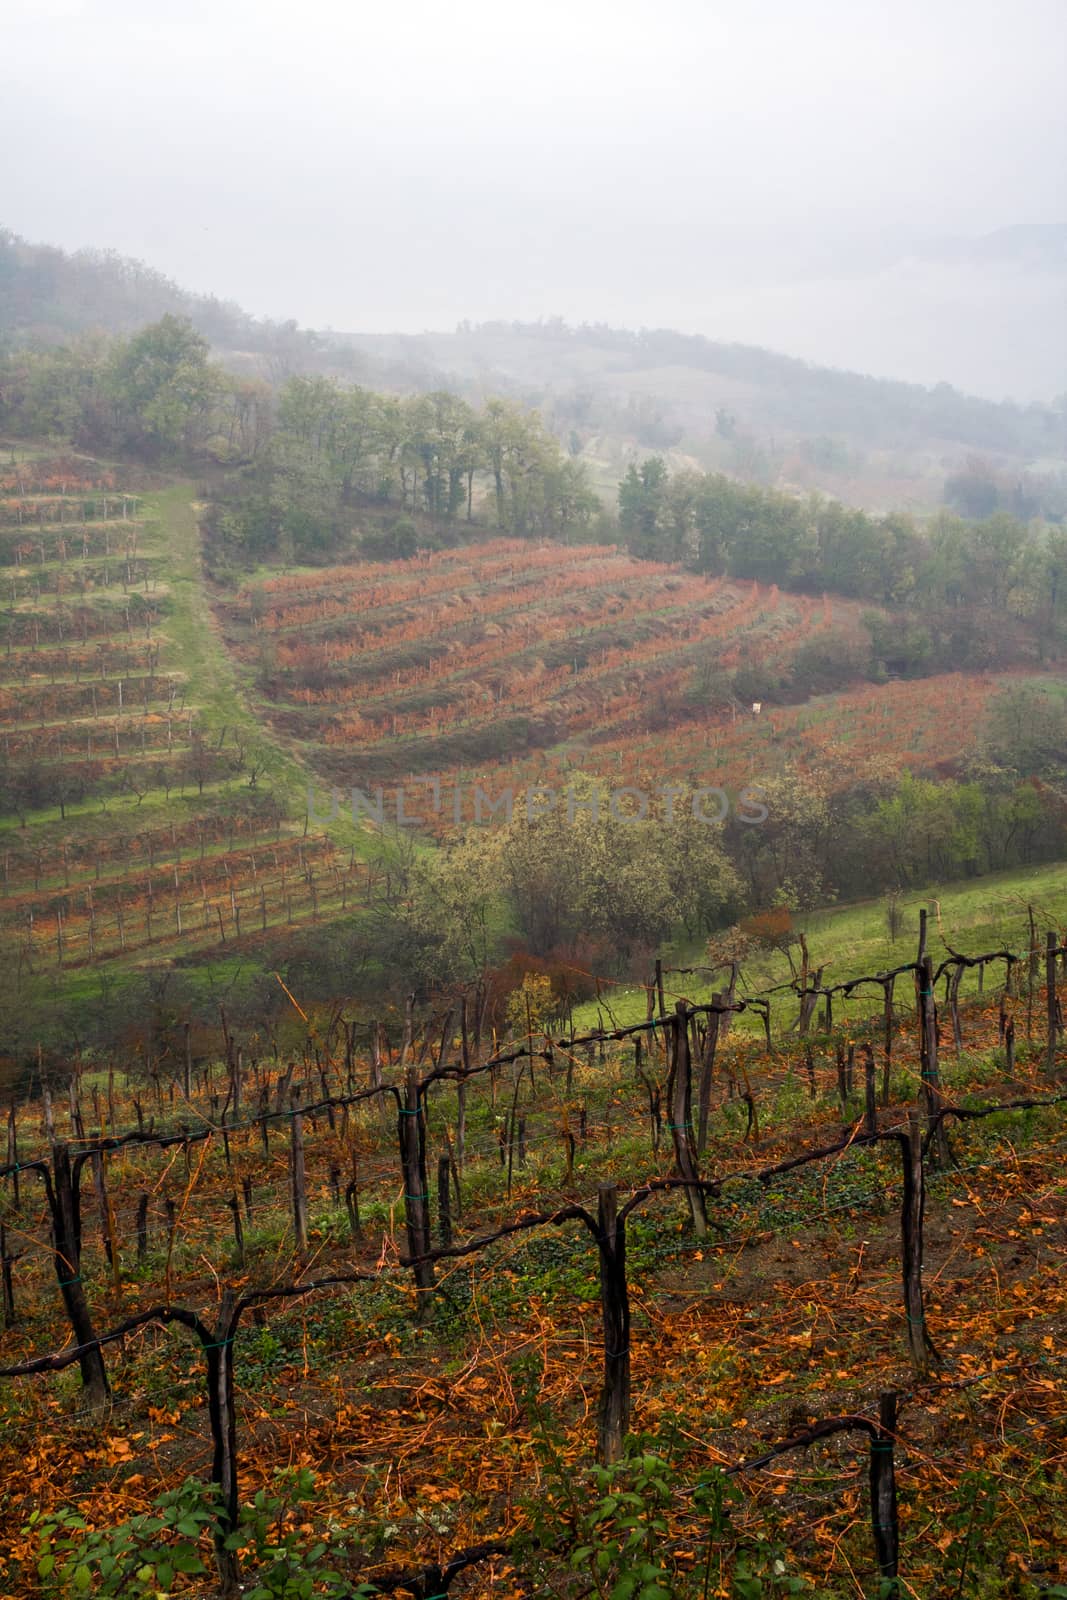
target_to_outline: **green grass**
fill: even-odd
[[[168,576],[171,584],[172,610],[165,629],[171,641],[170,666],[189,675],[191,698],[195,698],[205,730],[216,735],[226,728],[228,741],[237,736],[245,746],[247,765],[259,765],[262,786],[270,790],[293,817],[302,816],[307,806],[308,787],[313,781],[312,770],[301,762],[290,747],[273,737],[256,715],[251,698],[253,671],[242,667],[228,653],[217,630],[202,572],[200,538],[191,486],[182,482],[150,498],[151,509],[160,517],[170,557]],[[360,860],[376,854],[374,834],[366,827],[353,824],[341,808],[331,830],[340,845],[354,849]]]
[[[946,942],[965,954],[1002,949],[1024,952],[1028,938],[1027,906],[1033,905],[1042,947],[1045,928],[1067,926],[1067,863],[1012,870],[954,884],[938,885],[901,897],[903,932],[895,942],[889,938],[885,897],[813,912],[795,918],[797,929],[805,933],[813,966],[825,965],[824,983],[833,983],[894,968],[915,958],[920,908],[929,911],[928,948],[936,963],[947,953]],[[743,963],[743,974],[752,991],[789,981],[790,971],[785,955],[762,952]],[[612,1014],[622,1026],[643,1020],[646,1014],[645,989],[622,985],[604,992]],[[722,988],[725,974],[720,973],[713,983],[696,976],[668,975],[664,989],[698,1003],[708,1000],[713,987]],[[679,944],[665,954],[664,966],[694,966],[707,960],[703,944]],[[835,1017],[872,1015],[881,1005],[877,991],[868,990],[847,1009],[835,1002]],[[598,1007],[595,1001],[576,1009],[574,1019],[579,1030],[597,1025]],[[977,990],[977,976],[968,972],[960,994],[973,995]],[[761,1026],[757,1017],[740,1016],[738,1024],[755,1030]],[[988,983],[1000,982],[1004,971],[1001,965]],[[607,1023],[607,1006],[600,1004],[600,1012]]]

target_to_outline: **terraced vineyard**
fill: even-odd
[[[204,636],[192,637],[188,580],[183,578],[173,529],[155,513],[162,498],[124,493],[114,473],[86,460],[18,462],[0,478],[0,747],[4,765],[0,798],[0,942],[19,972],[82,965],[146,953],[168,955],[224,946],[349,907],[365,873],[349,849],[289,818],[293,808],[261,782],[270,763],[244,719],[220,720]]]
[[[673,721],[667,738],[661,732],[626,731],[608,725],[596,734],[500,764],[498,769],[456,767],[441,774],[442,784],[460,789],[488,776],[496,786],[564,788],[579,772],[650,789],[681,780],[694,786],[716,785],[731,793],[774,776],[788,764],[800,771],[825,773],[834,788],[843,788],[867,775],[908,770],[948,774],[974,749],[977,730],[992,700],[1012,679],[1009,674],[971,676],[957,673],[850,689],[752,715],[724,716],[693,715]]]
[[[837,598],[785,595],[772,585],[688,576],[667,565],[635,561],[613,547],[566,547],[497,540],[400,562],[344,566],[252,583],[222,607],[223,629],[238,659],[255,673],[264,717],[326,778],[341,786],[395,785],[432,774],[456,793],[477,784],[496,789],[561,788],[579,772],[646,789],[679,781],[736,791],[791,766],[824,773],[837,788],[864,776],[912,771],[950,775],[974,749],[991,700],[1012,680],[1011,675],[953,673],[876,685],[861,681],[796,705],[754,708],[705,693],[701,681],[745,666],[787,672],[798,650],[823,638],[862,642],[861,606]],[[457,809],[447,801],[424,820],[440,834],[453,828]]]
[[[828,774],[838,786],[875,771],[949,771],[972,749],[987,706],[1003,680],[964,675],[859,687],[756,713],[708,687],[742,666],[783,673],[805,647],[864,641],[861,606],[835,598],[786,595],[770,584],[691,576],[663,564],[636,561],[613,546],[570,546],[500,538],[395,562],[365,562],[260,579],[216,598],[215,613],[231,658],[219,647],[201,577],[198,534],[187,491],[178,487],[142,498],[92,462],[22,462],[0,482],[0,813],[0,940],[18,972],[209,952],[357,910],[369,887],[362,833],[305,815],[308,777],[369,789],[433,775],[456,789],[561,788],[579,772],[622,786],[716,785],[734,792],[791,765]],[[447,803],[422,819],[440,833],[456,825],[458,809]]]
[[[240,661],[257,668],[266,714],[279,732],[310,752],[318,769],[339,779],[377,783],[415,774],[509,761],[576,737],[603,738],[610,730],[640,733],[677,720],[695,669],[706,663],[728,670],[748,656],[766,666],[787,662],[798,645],[829,629],[857,629],[859,609],[844,602],[782,595],[775,586],[693,577],[663,564],[636,561],[613,547],[568,547],[499,540],[433,554],[410,562],[344,567],[253,584],[223,608],[223,625]]]

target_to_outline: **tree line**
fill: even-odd
[[[492,399],[480,410],[446,391],[406,396],[379,393],[315,375],[291,376],[276,389],[262,379],[235,376],[211,360],[209,342],[185,319],[168,314],[130,338],[88,337],[62,348],[13,350],[0,356],[0,428],[19,436],[68,438],[82,448],[131,453],[148,462],[231,466],[233,473],[213,485],[214,503],[207,530],[229,560],[317,559],[351,546],[357,505],[379,505],[393,512],[392,522],[367,533],[364,550],[371,556],[404,557],[428,538],[412,519],[427,518],[434,529],[485,520],[516,536],[577,537],[592,526],[599,505],[583,465],[564,452],[537,414],[510,400]]]
[[[413,556],[418,547],[458,539],[462,526],[488,522],[518,537],[583,537],[594,525],[599,503],[582,464],[567,456],[536,413],[508,400],[490,399],[480,411],[445,390],[413,397],[382,394],[358,387],[343,388],[324,377],[294,377],[280,390],[273,432],[254,462],[220,488],[209,522],[209,533],[228,556],[240,559],[324,557],[350,546],[356,521],[365,522],[361,552],[375,559]],[[377,507],[393,513],[386,521],[356,514]]]
[[[316,369],[327,364],[337,373],[351,375],[367,362],[316,332],[299,328],[293,320],[279,321],[254,317],[234,303],[183,289],[177,282],[144,263],[110,250],[82,249],[72,253],[53,246],[36,244],[0,227],[0,328],[12,346],[56,347],[98,333],[129,337],[167,316],[186,320],[217,349],[254,354],[273,377],[290,370]]]
[[[351,546],[357,523],[364,522],[363,551],[373,557],[403,557],[478,520],[522,537],[622,538],[638,557],[678,562],[695,571],[773,582],[804,592],[831,592],[895,608],[993,611],[1038,624],[1050,635],[1062,631],[1067,580],[1067,524],[1023,519],[999,508],[971,521],[947,510],[923,523],[900,511],[878,516],[816,495],[803,498],[701,471],[670,472],[660,456],[631,465],[619,486],[617,519],[600,506],[584,464],[563,448],[537,412],[499,397],[478,408],[448,391],[409,395],[385,394],[315,375],[291,376],[276,389],[262,379],[234,376],[211,359],[208,342],[187,319],[168,314],[129,338],[89,337],[65,347],[0,353],[0,428],[18,435],[66,437],[85,448],[129,452],[147,460],[233,467],[216,485],[208,532],[229,561],[323,559]],[[376,505],[389,514],[385,519],[356,515]],[[912,639],[910,653],[923,656],[924,640]]]
[[[921,523],[902,511],[878,515],[814,495],[804,498],[735,481],[721,474],[684,471],[671,474],[662,458],[654,456],[630,466],[618,489],[619,530],[633,554],[643,558],[679,562],[695,571],[776,583],[804,593],[832,592],[891,608],[964,610],[978,608],[1041,624],[1048,633],[1062,632],[1067,598],[1067,524],[1024,521],[1001,510],[974,522],[947,511]]]
[[[271,388],[264,380],[234,377],[211,360],[208,342],[187,319],[168,314],[131,337],[86,336],[57,347],[13,349],[0,353],[0,428],[17,436],[67,439],[82,449],[131,454],[147,462],[236,461],[253,457],[268,437],[273,402]]]

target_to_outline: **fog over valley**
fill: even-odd
[[[0,133],[19,158],[5,172],[1,220],[23,236],[65,246],[114,247],[197,289],[236,300],[257,314],[350,331],[449,331],[461,320],[561,317],[625,327],[663,327],[766,346],[825,364],[925,383],[944,381],[991,398],[1050,399],[1065,389],[1064,165],[1058,0],[919,3],[764,0],[548,3],[532,18],[477,0],[444,9],[422,0],[390,10],[316,0],[298,11],[275,0],[138,7],[129,0],[9,0],[0,81]]]

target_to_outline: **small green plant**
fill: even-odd
[[[287,1510],[310,1500],[314,1487],[314,1474],[306,1469],[278,1472],[275,1481],[283,1495],[271,1495],[260,1489],[250,1504],[242,1508],[238,1530],[231,1537],[235,1550],[250,1550],[254,1578],[251,1586],[244,1589],[244,1600],[311,1600],[314,1595],[332,1595],[347,1592],[342,1575],[325,1564],[330,1552],[328,1546],[320,1540],[302,1551],[296,1531],[283,1529]]]
[[[158,1496],[150,1510],[110,1529],[90,1529],[84,1517],[69,1509],[32,1514],[22,1531],[38,1540],[37,1572],[45,1594],[60,1596],[122,1597],[126,1600],[155,1600],[169,1591],[177,1576],[203,1577],[211,1571],[210,1546],[219,1529],[220,1509],[212,1490],[190,1478],[177,1489]],[[226,1537],[225,1548],[244,1555],[249,1581],[243,1590],[244,1600],[311,1600],[349,1592],[341,1575],[328,1564],[329,1550],[322,1540],[302,1550],[297,1532],[284,1527],[289,1512],[312,1498],[315,1476],[308,1470],[278,1472],[275,1494],[260,1489],[250,1504],[242,1507],[237,1528]]]
[[[209,1571],[201,1553],[204,1534],[210,1532],[218,1517],[202,1485],[188,1479],[180,1488],[157,1497],[150,1511],[110,1529],[90,1529],[82,1516],[70,1510],[32,1514],[22,1531],[38,1538],[37,1572],[46,1592],[67,1595],[129,1596],[133,1600],[150,1600],[170,1588],[177,1573],[196,1577]]]
[[[598,1596],[610,1600],[671,1600],[672,1564],[667,1549],[669,1526],[667,1516],[672,1492],[670,1464],[662,1457],[648,1452],[638,1454],[636,1449],[620,1464],[594,1469],[593,1484],[600,1496],[581,1520],[577,1535],[584,1540],[570,1552],[570,1566],[591,1572]]]
[[[537,1402],[537,1371],[517,1365],[513,1373],[525,1386],[526,1403],[533,1414],[535,1447],[544,1467],[544,1489],[530,1505],[531,1541],[528,1560],[536,1566],[539,1548],[562,1552],[569,1573],[580,1572],[592,1585],[582,1591],[601,1600],[707,1600],[727,1592],[737,1600],[763,1600],[804,1592],[805,1580],[789,1573],[782,1551],[761,1540],[742,1547],[731,1524],[731,1506],[744,1496],[736,1482],[718,1469],[695,1480],[678,1462],[684,1442],[680,1437],[630,1436],[623,1460],[581,1474],[565,1460],[560,1436]],[[555,1562],[539,1572],[541,1594],[570,1595],[572,1578],[560,1578]]]

